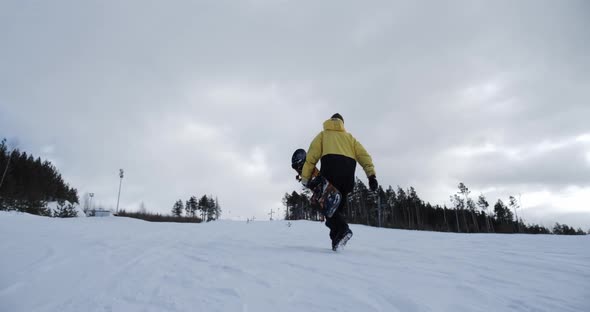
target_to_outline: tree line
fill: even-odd
[[[394,189],[390,186],[385,190],[380,186],[377,192],[371,192],[361,180],[357,179],[353,190],[348,196],[346,201],[341,204],[349,222],[364,225],[403,229],[467,233],[513,233],[582,235],[586,234],[581,228],[575,230],[568,226],[557,223],[552,230],[537,224],[525,224],[522,219],[517,216],[519,204],[514,196],[509,196],[507,205],[499,198],[492,208],[483,193],[475,199],[471,196],[471,192],[463,182],[458,185],[458,192],[450,196],[451,207],[430,204],[421,200],[413,186],[405,190],[400,187]],[[286,208],[285,215],[285,220],[296,220],[300,219],[318,221],[324,219],[318,207],[314,207],[310,201],[311,194],[308,189],[299,193],[294,191],[290,194],[286,193],[283,198],[283,203]]]
[[[221,208],[218,199],[211,196],[204,195],[198,199],[196,196],[192,196],[184,202],[180,199],[175,202],[172,208],[172,215],[176,217],[183,217],[192,218],[196,217],[203,221],[210,222],[219,219],[221,215]]]
[[[196,196],[192,196],[184,202],[180,199],[175,202],[171,210],[171,214],[164,214],[148,212],[143,202],[141,203],[138,211],[134,212],[129,212],[125,210],[121,210],[115,215],[118,216],[127,217],[139,219],[151,222],[166,222],[189,223],[200,223],[204,221],[208,222],[216,220],[221,216],[221,210],[218,199],[211,196],[202,195],[198,200]]]
[[[188,223],[199,223],[203,220],[197,217],[192,218],[190,217],[180,217],[169,215],[165,215],[158,213],[154,213],[143,210],[135,211],[136,212],[131,211],[129,212],[125,210],[121,210],[115,214],[115,216],[124,217],[134,218],[139,219],[150,222],[165,222]]]
[[[77,190],[65,183],[57,168],[48,161],[43,161],[39,158],[15,148],[10,152],[5,139],[1,139],[0,144],[0,210],[14,210],[43,216],[66,217],[77,216],[73,205],[79,202]],[[48,208],[48,202],[58,202],[55,209]]]

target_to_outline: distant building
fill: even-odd
[[[93,209],[88,211],[88,216],[91,217],[106,217],[111,216],[111,212],[110,210],[98,209]]]

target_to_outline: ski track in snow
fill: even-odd
[[[0,311],[102,311],[434,311],[590,311],[590,236],[510,235],[442,233],[381,229],[351,224],[354,235],[345,249],[335,253],[331,251],[327,228],[319,222],[295,221],[289,228],[284,221],[256,222],[221,221],[203,224],[150,223],[132,219],[111,217],[99,218],[55,219],[1,212],[0,220]]]

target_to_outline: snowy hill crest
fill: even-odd
[[[52,219],[20,214],[0,213],[0,311],[325,311],[582,311],[590,306],[590,240],[585,236],[573,237],[542,235],[468,235],[381,229],[351,225],[355,235],[345,250],[335,253],[331,251],[326,227],[318,222],[294,221],[289,228],[286,222],[253,222],[221,221],[204,224],[162,224],[115,217],[101,218]]]

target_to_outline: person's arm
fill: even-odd
[[[376,176],[376,172],[372,161],[372,158],[360,142],[355,139],[354,138],[355,149],[354,147],[355,153],[355,157],[358,162],[362,167],[365,172],[367,177]]]
[[[307,183],[311,178],[315,167],[322,155],[322,133],[320,132],[314,139],[311,144],[307,152],[306,160],[302,170],[302,184],[307,185]]]

